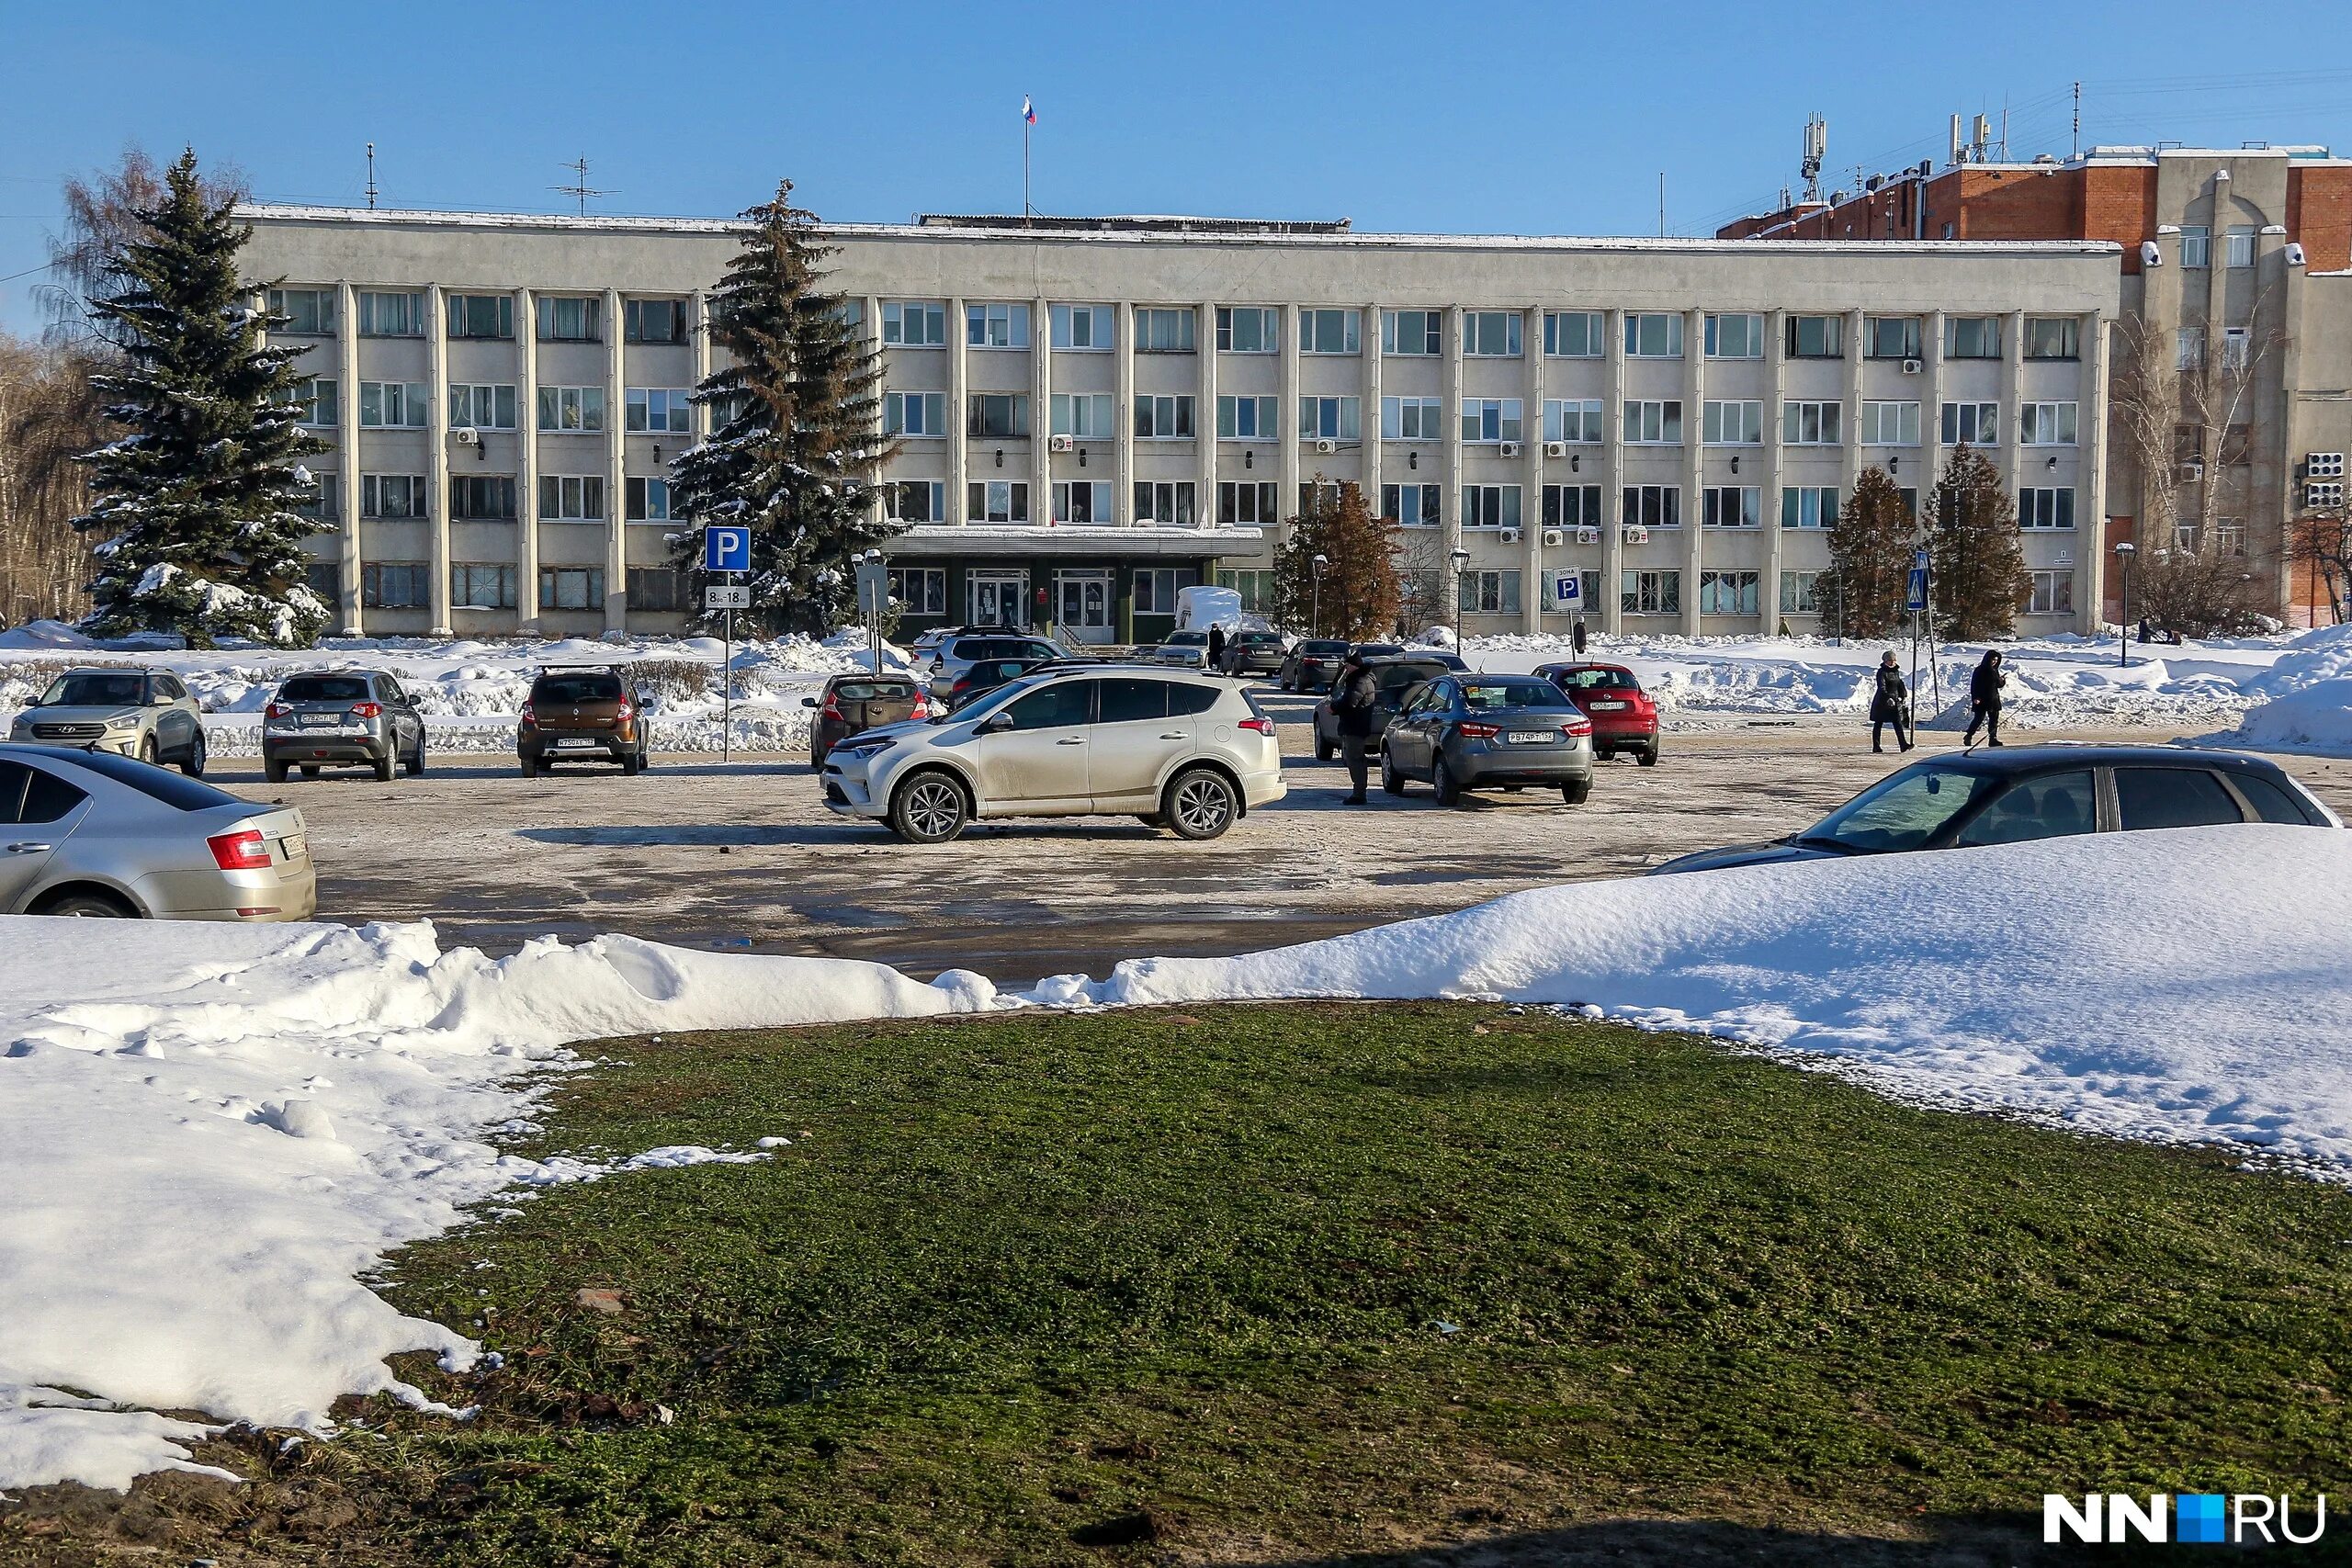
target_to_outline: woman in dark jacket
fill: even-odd
[[[1875,688],[1870,708],[1874,752],[1883,752],[1883,734],[1885,725],[1893,724],[1901,752],[1913,749],[1909,693],[1894,649],[1885,650],[1876,672]]]
[[[1988,745],[2001,747],[1999,729],[2006,674],[2002,667],[2002,653],[1997,649],[1988,649],[1974,671],[1971,682],[1972,716],[1963,736],[1963,746],[1973,744],[1977,728],[1982,725],[1986,730]]]

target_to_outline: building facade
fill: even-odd
[[[1147,640],[1166,631],[1182,587],[1217,580],[1264,604],[1282,525],[1313,486],[1354,481],[1392,519],[1425,615],[1476,633],[1566,628],[1579,612],[1608,629],[1702,634],[1817,629],[1810,589],[1827,558],[1823,529],[1868,463],[1916,494],[1961,441],[1984,449],[2026,502],[2031,630],[2088,628],[2099,602],[2107,330],[2119,307],[2116,247],[2094,241],[1856,243],[1537,239],[1357,234],[1341,223],[935,218],[907,225],[827,225],[833,275],[884,359],[888,509],[909,525],[888,551],[909,625],[1010,619],[1095,642]],[[246,262],[304,347],[311,422],[337,448],[322,464],[317,580],[349,632],[478,635],[673,630],[685,615],[670,558],[667,464],[701,432],[684,392],[710,369],[707,293],[736,249],[726,222],[253,207]]]
[[[1964,151],[1941,170],[1927,163],[1824,203],[1801,204],[1726,225],[1719,237],[1899,243],[1926,235],[1955,240],[2099,239],[2118,244],[2121,307],[2107,354],[2113,411],[2106,480],[2108,546],[2129,539],[2140,549],[2214,548],[2242,558],[2263,604],[2296,625],[2332,618],[2345,592],[2319,562],[2297,558],[2296,536],[2315,525],[2343,530],[2345,454],[2352,448],[2352,163],[2314,145],[2203,149],[2168,145],[2094,148],[2077,158],[2015,164],[1970,161]],[[2121,607],[2110,587],[2108,614]]]

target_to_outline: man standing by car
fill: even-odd
[[[1885,650],[1875,676],[1875,688],[1870,709],[1872,730],[1872,751],[1883,752],[1883,731],[1889,722],[1894,726],[1900,751],[1912,750],[1909,693],[1894,649]]]
[[[1988,745],[2000,748],[1999,728],[2006,678],[2000,649],[1987,650],[1973,672],[1971,682],[1971,718],[1963,736],[1963,746],[1972,745],[1980,724],[1986,729]]]
[[[1208,632],[1208,670],[1214,673],[1223,671],[1223,658],[1227,642],[1227,633],[1221,623],[1212,623]]]
[[[1372,735],[1378,694],[1376,681],[1363,662],[1351,655],[1337,676],[1330,699],[1342,758],[1350,776],[1351,792],[1343,804],[1366,805],[1366,791],[1368,770],[1367,748]]]

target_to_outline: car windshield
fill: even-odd
[[[141,672],[78,671],[58,677],[45,692],[39,705],[95,706],[139,705],[145,702],[146,678]]]
[[[1464,706],[1470,710],[1513,708],[1560,709],[1569,705],[1561,693],[1548,682],[1532,678],[1463,682]]]
[[[1996,776],[1925,762],[1895,773],[1849,802],[1795,840],[1801,845],[1860,853],[1892,852],[1920,849],[2001,784]]]
[[[1244,644],[1259,645],[1278,644],[1281,640],[1279,634],[1269,632],[1246,632],[1238,635],[1238,641]]]
[[[1301,653],[1317,656],[1329,656],[1345,653],[1350,646],[1346,641],[1332,639],[1311,639],[1304,644],[1300,649]]]
[[[985,717],[1047,677],[1041,675],[1031,675],[1009,682],[989,691],[954,711],[952,715],[944,714],[933,716],[933,723],[961,723]]]
[[[1362,644],[1355,647],[1355,651],[1360,658],[1367,659],[1397,655],[1405,651],[1400,645]]]
[[[1376,690],[1386,693],[1417,685],[1446,672],[1443,667],[1433,664],[1406,664],[1377,667],[1373,671]]]
[[[1206,632],[1192,631],[1181,631],[1172,634],[1167,640],[1165,646],[1176,647],[1197,646],[1204,645],[1209,639]]]
[[[234,795],[150,763],[100,750],[74,755],[72,764],[106,777],[182,811],[196,811],[228,806],[243,806],[250,804]]]
[[[911,698],[915,693],[912,684],[905,681],[883,681],[868,680],[844,682],[836,686],[834,694],[841,699],[851,701],[901,700]]]
[[[616,676],[606,674],[542,676],[533,694],[537,702],[555,704],[573,704],[616,701],[622,696],[621,683]]]
[[[284,682],[279,693],[280,700],[290,703],[323,702],[328,703],[346,703],[367,700],[370,694],[366,678],[355,676],[303,676],[290,679]]]
[[[1559,671],[1556,676],[1557,683],[1565,690],[1608,690],[1638,691],[1638,683],[1631,673],[1622,670],[1604,668],[1589,668]]]

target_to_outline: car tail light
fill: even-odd
[[[829,693],[820,714],[821,717],[833,720],[845,722],[845,716],[840,709],[837,697]]]
[[[1561,727],[1563,734],[1572,738],[1589,736],[1593,733],[1593,725],[1589,718],[1580,716],[1563,723]]]
[[[522,705],[520,711],[520,720],[523,725],[529,726],[535,724],[535,715],[533,704],[527,700]]]
[[[914,698],[910,716],[913,718],[923,718],[929,716],[929,707],[924,696],[918,693]]]
[[[635,711],[631,703],[624,697],[618,704],[616,713],[616,721],[625,725],[633,718]]]
[[[273,700],[265,707],[265,717],[272,719],[287,716],[292,712],[290,708]]]
[[[1457,726],[1459,733],[1464,737],[1476,739],[1492,739],[1499,734],[1499,727],[1494,724],[1474,721],[1464,721]]]
[[[209,837],[207,842],[218,866],[223,870],[247,870],[266,869],[271,863],[264,835],[257,829],[249,829]]]
[[[1275,726],[1272,719],[1260,716],[1253,716],[1238,721],[1238,728],[1243,730],[1250,731],[1268,736],[1275,734]]]
[[[352,716],[371,719],[380,716],[383,710],[379,704],[371,701],[358,703],[352,705],[349,711]]]

